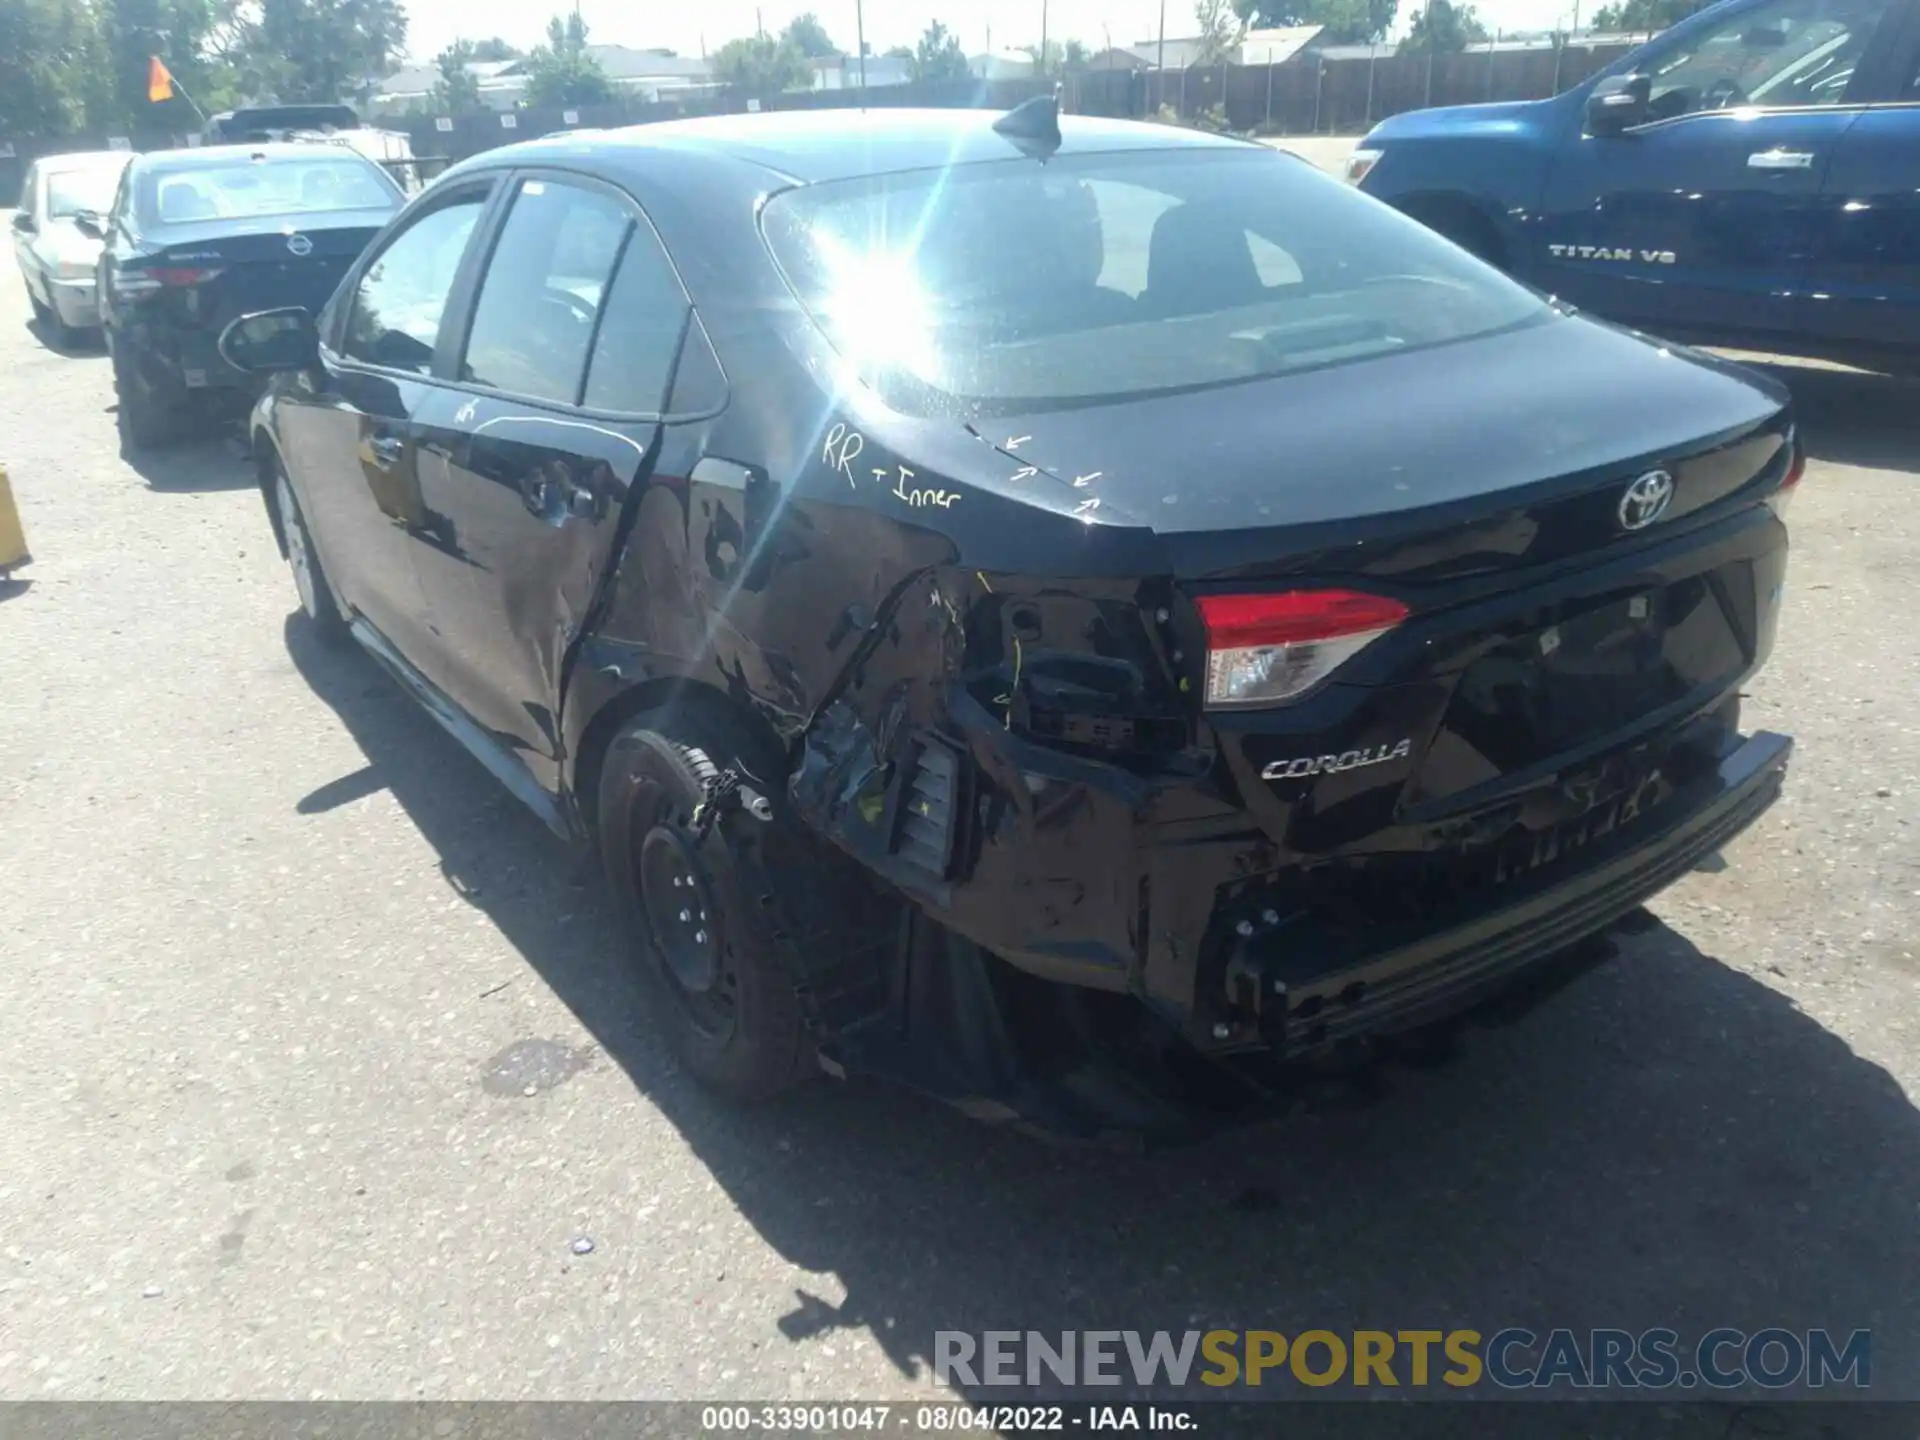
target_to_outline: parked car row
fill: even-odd
[[[1646,899],[1750,824],[1780,793],[1791,742],[1740,730],[1740,689],[1770,651],[1787,559],[1781,512],[1803,466],[1787,395],[1752,372],[1573,314],[1380,203],[1270,148],[1167,127],[1061,117],[1047,100],[998,116],[960,110],[756,114],[550,138],[461,163],[408,204],[372,162],[297,145],[211,148],[134,160],[101,224],[100,291],[128,443],[150,442],[193,400],[260,392],[248,428],[268,521],[292,571],[306,638],[356,641],[552,830],[597,844],[625,929],[689,1071],[733,1097],[763,1097],[823,1069],[894,1075],[977,1113],[1083,1136],[1180,1128],[1279,1092],[1301,1065],[1403,1042],[1490,996],[1566,978]]]
[[[250,311],[287,304],[319,309],[365,245],[400,208],[407,196],[385,167],[349,145],[293,141],[191,148],[136,155],[112,152],[46,158],[31,166],[14,224],[17,253],[36,314],[62,343],[73,344],[81,330],[99,326],[112,359],[119,428],[128,447],[141,449],[243,414],[259,387],[220,356],[217,341],[227,322]]]

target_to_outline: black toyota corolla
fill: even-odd
[[[1780,793],[1790,742],[1739,730],[1739,691],[1772,645],[1788,544],[1779,511],[1802,466],[1783,392],[1734,366],[1575,316],[1295,158],[1219,136],[1054,115],[1044,102],[1012,112],[843,112],[698,120],[510,146],[455,167],[379,237],[316,321],[297,311],[242,320],[223,343],[239,364],[282,372],[254,414],[266,506],[314,631],[353,637],[558,833],[592,838],[689,1070],[733,1096],[763,1096],[817,1070],[894,1074],[978,1113],[1085,1135],[1178,1126],[1223,1095],[1269,1095],[1321,1059],[1396,1047],[1489,998],[1571,972],[1647,899],[1748,826]]]

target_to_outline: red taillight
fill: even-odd
[[[196,286],[211,281],[223,272],[217,268],[151,268],[146,273],[159,284],[166,287],[185,288]]]
[[[1370,643],[1399,624],[1408,614],[1407,606],[1386,597],[1345,590],[1314,590],[1252,595],[1211,595],[1196,601],[1208,636],[1206,703],[1210,706],[1241,706],[1278,703],[1305,693]]]

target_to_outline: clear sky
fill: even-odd
[[[853,0],[701,0],[579,0],[593,40],[641,47],[664,46],[692,56],[754,30],[756,19],[772,32],[801,10],[814,10],[837,43],[851,53],[857,25]],[[1034,43],[1041,37],[1041,0],[864,0],[866,36],[876,53],[893,45],[913,43],[931,20],[939,19],[956,31],[969,54],[992,47],[1012,48]],[[479,39],[497,35],[523,47],[538,41],[549,14],[569,0],[406,0],[410,21],[410,52],[424,62],[455,37]],[[1046,0],[1047,34],[1055,39],[1076,38],[1097,49],[1107,41],[1123,46],[1157,35],[1161,0]],[[1573,0],[1477,0],[1476,9],[1490,29],[1545,29],[1570,19]],[[1192,0],[1165,0],[1168,36],[1194,34]],[[1422,0],[1401,0],[1398,33]],[[1583,0],[1583,14],[1589,14],[1602,0]]]

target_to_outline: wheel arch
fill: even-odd
[[[1485,199],[1455,188],[1412,192],[1394,198],[1393,205],[1403,213],[1506,272],[1514,273],[1518,247],[1498,217],[1495,207]]]
[[[584,694],[577,685],[571,698],[586,700],[592,706],[574,746],[567,784],[577,816],[589,835],[596,833],[600,778],[612,741],[632,719],[650,710],[669,708],[714,713],[743,728],[772,756],[779,756],[784,766],[789,752],[766,721],[752,706],[742,704],[717,687],[696,678],[675,674],[653,676],[604,695]],[[777,777],[761,777],[784,791],[785,771]]]
[[[282,559],[288,558],[288,546],[283,524],[272,491],[276,465],[284,469],[284,459],[274,438],[267,426],[255,425],[251,433],[252,464],[255,470],[256,486],[260,494],[276,544]]]

